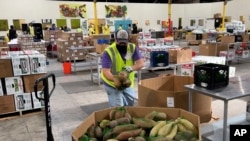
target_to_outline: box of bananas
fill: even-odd
[[[184,110],[177,108],[167,108],[145,107],[114,107],[95,112],[89,116],[86,120],[73,131],[72,136],[72,141],[100,141],[98,140],[107,141],[122,141],[126,140],[131,141],[196,141],[201,140],[200,127],[200,121],[199,116]]]

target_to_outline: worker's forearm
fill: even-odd
[[[137,61],[136,62],[132,67],[133,71],[137,71],[143,68],[144,66],[144,61],[142,59]]]

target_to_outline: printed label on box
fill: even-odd
[[[31,94],[29,93],[24,93],[22,94],[16,94],[14,95],[15,99],[16,110],[18,111],[32,109]]]
[[[167,107],[174,107],[174,98],[172,97],[167,97]]]
[[[185,64],[181,66],[181,76],[192,76],[193,68],[193,64]]]
[[[37,99],[35,95],[35,92],[32,92],[32,98],[33,108],[39,108],[44,107],[44,101],[42,100]],[[39,98],[44,98],[44,94],[42,93],[40,92],[42,91],[38,91],[37,93]]]
[[[22,93],[24,92],[23,87],[23,82],[21,78],[22,77],[9,77],[5,78],[5,83],[6,87],[7,95],[14,94]]]

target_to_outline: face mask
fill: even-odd
[[[118,45],[116,46],[118,50],[120,53],[124,53],[125,54],[127,50],[127,46],[125,45]]]

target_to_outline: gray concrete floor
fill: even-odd
[[[85,80],[90,80],[90,72],[88,71],[73,73],[69,75],[63,75],[63,72],[62,64],[55,59],[49,59],[48,72],[60,72],[62,75],[57,77],[56,78],[56,87],[51,97],[51,106],[52,126],[54,138],[55,141],[70,141],[72,131],[82,122],[83,122],[87,115],[80,107],[81,106],[109,101],[108,100],[106,94],[103,89],[100,90],[82,93],[67,94],[66,92],[59,83],[80,81]],[[45,121],[45,116],[44,112],[40,112],[27,116],[22,116],[11,119],[0,120],[0,141],[46,141],[47,139]],[[229,102],[229,115],[230,117],[246,113],[245,112],[246,102],[241,100],[233,100]],[[214,100],[212,104],[212,108],[213,116],[220,119],[223,119],[223,102],[218,100]],[[236,76],[242,74],[249,73],[250,67],[250,63],[243,63],[237,64],[235,63],[230,66],[236,66]],[[167,70],[166,73],[172,73],[172,70]],[[203,123],[202,126],[207,124],[209,123]],[[214,120],[210,121],[213,122]],[[137,92],[137,86],[136,89]]]

